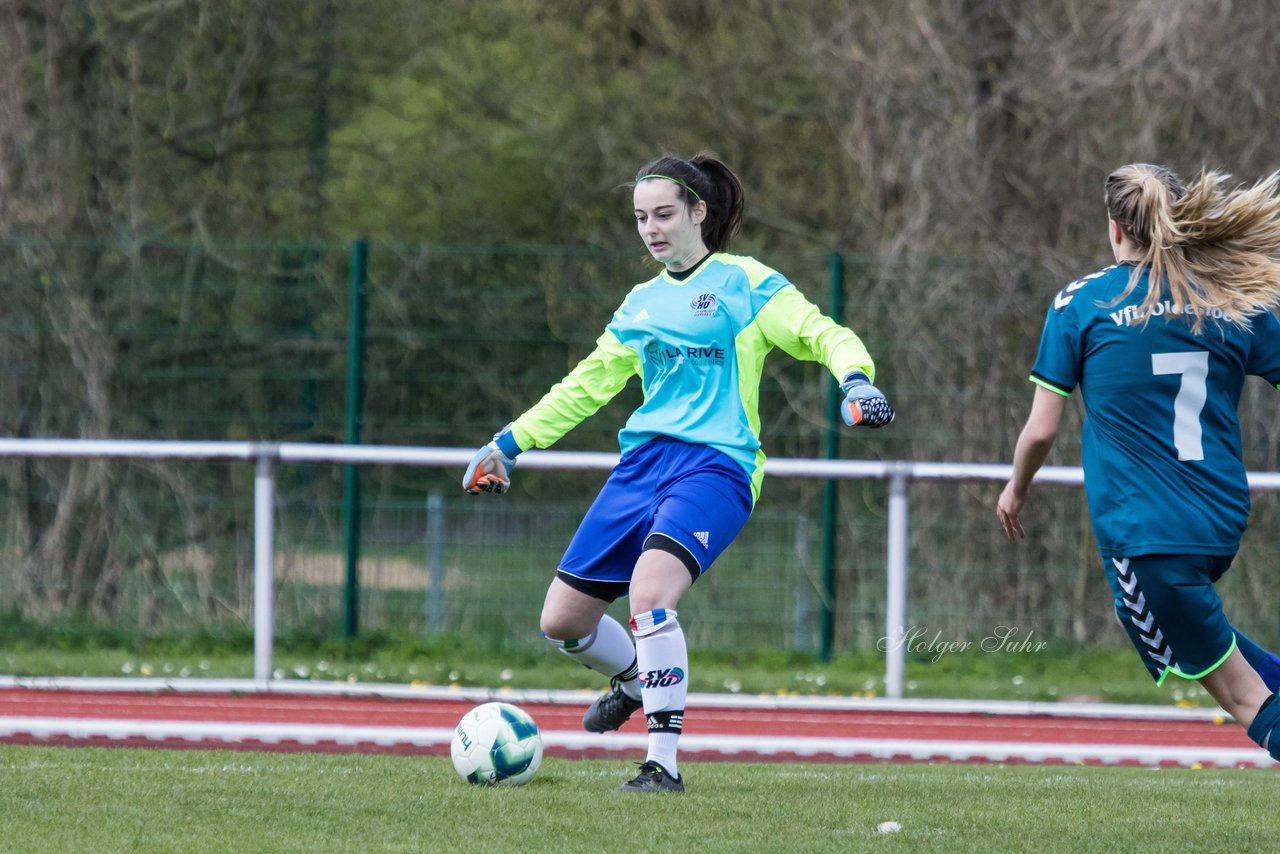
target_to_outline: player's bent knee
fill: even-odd
[[[541,635],[550,642],[562,645],[568,641],[589,635],[590,631],[584,632],[575,631],[573,626],[566,621],[553,619],[542,619],[539,627]]]
[[[629,595],[632,613],[637,615],[639,614],[665,610],[668,613],[674,613],[680,597],[671,595],[670,590],[664,587],[656,591],[644,589],[638,589],[634,584]]]
[[[546,641],[554,647],[562,651],[570,653],[581,651],[589,647],[594,639],[595,635],[591,634],[584,637],[573,637],[561,638],[543,631],[541,635]]]
[[[590,621],[563,615],[543,613],[539,626],[541,634],[547,641],[563,649],[571,649],[584,646],[595,634],[600,620]]]
[[[542,635],[548,639],[568,639],[584,637],[594,631],[595,624],[584,626],[580,624],[584,621],[575,618],[563,609],[544,608],[539,620],[539,628]]]

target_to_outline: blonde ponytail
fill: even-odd
[[[1167,296],[1153,283],[1136,315],[1144,323],[1160,300],[1168,298],[1200,333],[1205,317],[1221,318],[1236,325],[1247,326],[1252,315],[1280,306],[1280,173],[1275,173],[1251,187],[1228,189],[1229,176],[1220,172],[1205,172],[1188,188],[1167,168],[1146,164],[1131,164],[1113,172],[1107,179],[1105,196],[1109,214],[1144,254],[1121,299],[1133,291],[1144,268],[1148,268],[1151,283],[1167,282]]]

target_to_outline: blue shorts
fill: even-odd
[[[623,456],[580,524],[559,565],[557,576],[574,588],[608,602],[627,594],[635,564],[645,549],[664,549],[682,560],[695,581],[738,535],[750,514],[753,501],[750,480],[741,466],[720,450],[659,436],[633,449]]]
[[[1116,612],[1149,672],[1159,685],[1170,674],[1193,680],[1202,678],[1217,668],[1236,647],[1234,631],[1223,613],[1221,600],[1213,585],[1229,568],[1234,555],[1145,555],[1131,558],[1104,558],[1107,580],[1113,592]]]

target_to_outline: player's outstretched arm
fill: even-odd
[[[846,424],[850,426],[864,426],[875,428],[886,426],[894,420],[895,412],[883,393],[871,383],[867,376],[858,370],[848,374],[840,384],[847,396],[841,406],[841,413]]]
[[[510,475],[516,464],[516,456],[522,451],[512,435],[510,423],[509,424],[494,436],[490,442],[478,450],[472,459],[463,477],[462,488],[471,495],[483,492],[502,494],[510,488]]]
[[[477,451],[463,477],[462,488],[471,495],[486,492],[500,494],[508,490],[516,456],[524,450],[549,447],[575,426],[598,410],[616,395],[640,369],[637,353],[620,343],[611,331],[607,330],[599,337],[595,350],[581,361],[565,378],[550,389],[539,402],[496,434],[492,441]]]

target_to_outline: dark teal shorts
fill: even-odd
[[[1103,558],[1107,577],[1114,596],[1116,613],[1152,677],[1161,685],[1170,673],[1193,681],[1203,678],[1223,663],[1236,646],[1235,635],[1223,613],[1221,600],[1213,585],[1229,568],[1234,555],[1145,555],[1131,558]]]

